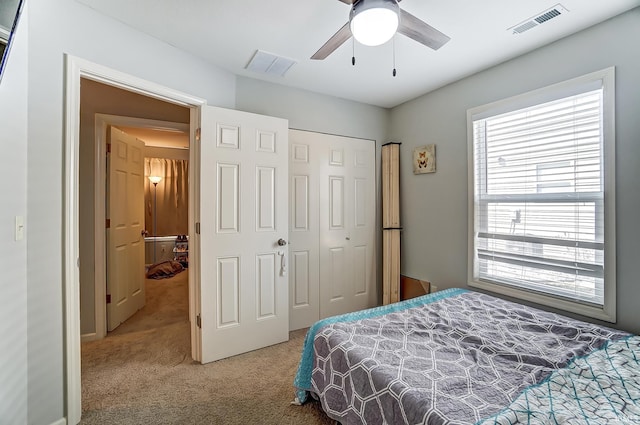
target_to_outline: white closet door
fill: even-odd
[[[375,245],[375,141],[291,130],[290,165],[292,171],[290,180],[291,188],[290,196],[292,219],[290,228],[292,265],[291,285],[291,330],[309,326],[321,318],[371,307],[376,304]]]
[[[372,306],[375,300],[375,145],[372,141],[325,135],[325,163],[321,164],[320,171],[320,314],[321,318],[363,309]]]
[[[290,146],[290,156],[289,160],[290,174],[290,225],[289,229],[291,269],[290,280],[290,330],[300,329],[310,326],[319,319],[320,304],[319,297],[319,167],[321,160],[320,155],[322,150],[315,133],[294,130],[290,130],[289,136]]]

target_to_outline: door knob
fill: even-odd
[[[280,246],[285,246],[287,243],[288,242],[281,238],[277,241],[277,244]]]

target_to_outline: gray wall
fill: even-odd
[[[0,148],[3,153],[0,157],[0,192],[3,196],[0,202],[0,269],[2,273],[0,280],[0,422],[10,424],[23,424],[27,422],[27,280],[27,231],[22,241],[14,241],[14,224],[15,216],[23,216],[26,220],[27,208],[26,186],[27,178],[27,66],[28,17],[26,12],[22,18],[0,86]]]
[[[236,109],[261,114],[288,119],[290,128],[360,138],[375,140],[380,143],[384,143],[389,123],[389,113],[387,109],[288,87],[277,84],[241,77],[237,77],[236,96]]]
[[[483,72],[477,74],[394,108],[391,114],[390,139],[401,141],[401,169],[402,225],[407,230],[402,237],[402,270],[404,274],[431,281],[441,289],[452,287],[467,287],[467,148],[466,115],[467,109],[559,82],[611,66],[616,66],[616,143],[617,295],[618,327],[636,333],[640,333],[640,309],[636,306],[640,296],[637,273],[638,256],[640,193],[638,189],[640,162],[640,119],[640,57],[634,42],[640,38],[640,7],[606,22]],[[411,154],[414,147],[429,143],[436,143],[437,169],[436,174],[412,175]]]

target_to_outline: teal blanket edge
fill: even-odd
[[[294,381],[294,385],[296,388],[296,404],[301,404],[308,400],[308,393],[311,389],[311,377],[313,369],[313,355],[314,351],[313,344],[316,333],[323,327],[335,323],[353,321],[376,317],[395,312],[436,302],[440,300],[467,292],[467,290],[459,288],[452,288],[404,301],[359,311],[331,317],[320,320],[310,327],[306,335],[299,365]]]

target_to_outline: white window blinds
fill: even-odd
[[[601,88],[560,99],[472,121],[474,190],[474,232],[473,237],[474,279],[573,300],[597,306],[604,305],[604,225],[603,92]]]

